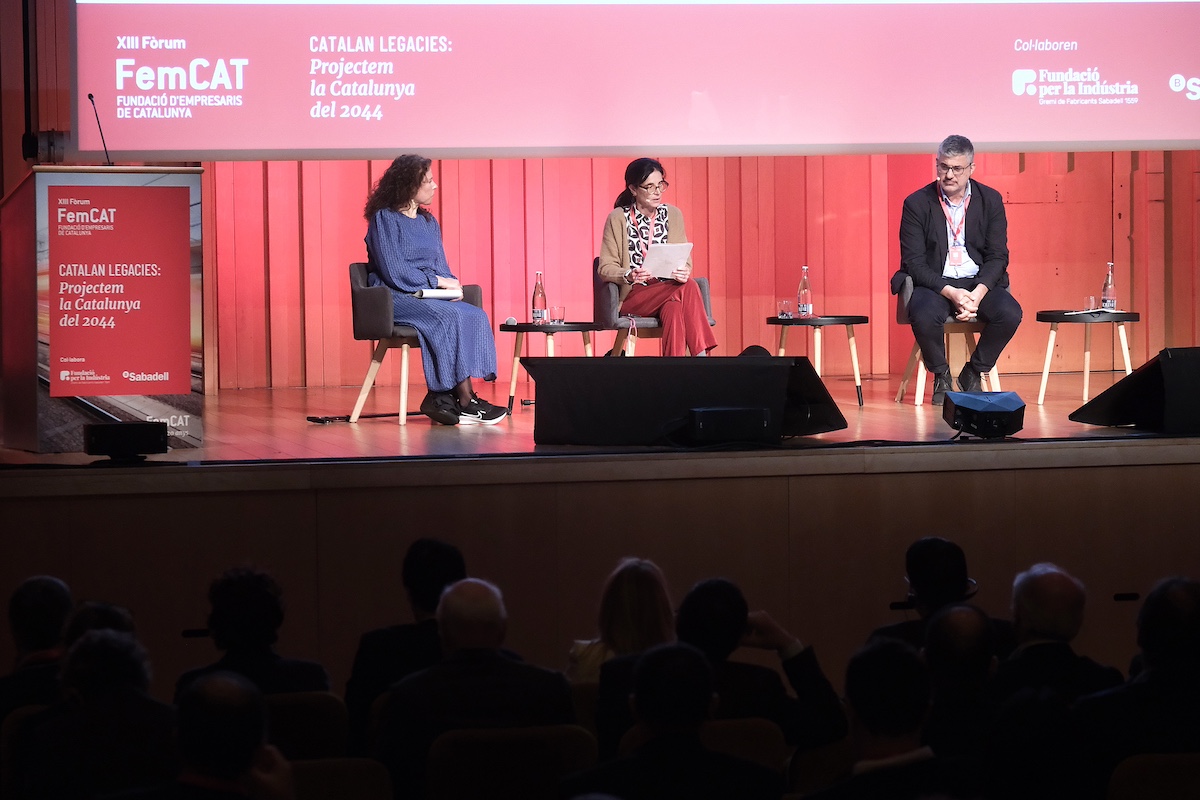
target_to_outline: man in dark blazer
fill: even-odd
[[[1162,580],[1146,597],[1137,619],[1137,640],[1145,666],[1142,672],[1125,684],[1102,692],[1081,698],[1074,707],[1075,720],[1090,753],[1089,766],[1096,796],[1101,796],[1113,769],[1123,760],[1136,754],[1200,752],[1200,581],[1181,577]]]
[[[447,588],[438,606],[437,618],[445,659],[400,681],[393,688],[383,710],[375,756],[390,769],[397,797],[418,798],[424,796],[426,763],[431,744],[443,733],[456,729],[519,727],[575,723],[570,687],[563,674],[517,661],[501,650],[506,630],[507,617],[501,593],[495,586],[479,579],[464,579]]]
[[[844,738],[848,726],[841,703],[818,663],[815,651],[785,630],[764,611],[750,612],[742,591],[728,579],[714,578],[701,581],[686,594],[677,613],[676,628],[678,639],[699,649],[712,664],[719,701],[714,713],[716,719],[766,718],[780,726],[786,741],[800,750],[810,750]],[[601,760],[616,755],[622,736],[635,722],[627,699],[632,691],[636,655],[613,658],[602,666],[597,698],[596,721]],[[789,696],[777,671],[763,666],[731,660],[730,656],[741,646],[772,650],[778,654],[783,671],[796,696]]]
[[[1040,563],[1019,574],[1014,581],[1012,606],[1019,644],[1015,652],[999,665],[992,688],[1001,700],[1025,689],[1048,690],[1068,706],[1080,697],[1120,685],[1124,681],[1121,671],[1074,652],[1070,644],[1083,626],[1086,591],[1082,582],[1054,564]]]
[[[782,775],[766,767],[705,748],[701,741],[700,729],[717,701],[712,667],[703,653],[686,643],[668,643],[651,648],[637,659],[630,702],[646,735],[646,742],[625,756],[564,779],[559,796],[566,798],[601,795],[630,800],[696,800],[736,798],[740,800],[770,800],[780,797],[784,788]]]
[[[1000,193],[971,179],[974,169],[974,150],[969,138],[952,134],[940,144],[936,159],[937,180],[905,198],[900,226],[901,270],[912,277],[914,288],[906,310],[929,373],[934,375],[934,403],[940,403],[946,391],[953,389],[944,345],[944,324],[949,316],[961,321],[979,321],[986,324],[974,353],[959,375],[959,388],[966,393],[980,390],[982,374],[990,371],[1021,322],[1022,310],[1008,291],[1007,219]]]
[[[402,567],[402,581],[414,621],[369,631],[361,637],[345,692],[345,700],[349,714],[352,753],[367,753],[371,711],[376,700],[398,681],[439,661],[442,653],[435,612],[442,593],[447,586],[467,577],[464,556],[454,545],[431,538],[421,538],[414,541],[407,550]]]

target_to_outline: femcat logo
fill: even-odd
[[[68,370],[60,370],[60,380],[65,382],[71,380],[70,371]]]
[[[1169,85],[1172,91],[1177,92],[1183,92],[1186,88],[1187,92],[1185,97],[1190,100],[1200,100],[1200,77],[1185,78],[1182,74],[1174,74],[1169,80]]]
[[[1037,72],[1032,69],[1018,69],[1013,71],[1012,76],[1012,88],[1014,95],[1019,96],[1025,94],[1032,96],[1038,91],[1035,82],[1037,79]]]

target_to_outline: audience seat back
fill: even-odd
[[[560,778],[569,774],[596,766],[598,753],[597,742],[590,732],[577,725],[554,725],[519,728],[457,730],[441,734],[432,745],[428,761],[428,800],[474,800],[485,797],[491,800],[556,800]]]

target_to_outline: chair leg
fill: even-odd
[[[1043,404],[1054,348],[1058,326],[1058,322],[1051,323],[1048,341],[1038,398],[1038,406]]]
[[[372,387],[389,345],[387,339],[378,341],[372,355],[372,359],[361,390],[349,420],[352,424],[357,422],[367,397]]]
[[[918,360],[917,373],[917,385],[914,400],[914,405],[918,406],[923,405],[924,396],[925,392],[927,375],[927,370],[924,364],[923,358]]]
[[[918,359],[920,352],[919,345],[914,342],[914,345],[905,369],[895,400],[898,403],[902,402],[910,381],[916,368]]]
[[[626,341],[629,335],[628,329],[619,329],[617,332],[612,350],[609,352],[613,356],[620,356],[625,347]]]
[[[399,425],[406,425],[407,421],[409,384],[409,354],[410,346],[407,342],[401,345],[401,367],[399,413]]]
[[[637,336],[635,334],[627,337],[625,344],[627,351],[627,356],[634,358],[637,344]]]

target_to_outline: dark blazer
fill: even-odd
[[[814,748],[840,739],[846,735],[847,724],[840,700],[821,670],[811,646],[781,664],[797,697],[789,697],[777,672],[766,667],[740,662],[726,661],[713,665],[719,702],[715,715],[717,719],[765,718],[779,725],[787,742],[802,750]],[[633,688],[633,673],[639,653],[609,660],[602,666],[597,696],[596,720],[600,758],[607,759],[616,755],[622,736],[634,724],[627,700]]]
[[[935,181],[908,196],[904,201],[900,229],[901,270],[912,276],[914,284],[939,292],[950,282],[942,274],[949,246],[945,217],[940,201],[938,183]],[[968,253],[980,269],[976,282],[986,285],[989,290],[1008,287],[1007,267],[1009,262],[1007,239],[1007,223],[1002,197],[998,191],[971,179],[971,200],[967,210],[965,228],[965,241]]]
[[[1003,699],[1023,689],[1050,689],[1069,705],[1080,697],[1112,688],[1123,684],[1123,677],[1119,670],[1098,663],[1089,658],[1077,655],[1067,643],[1047,642],[1030,645],[1016,651],[1011,657],[1000,664],[993,681],[993,689],[999,699]]]
[[[352,753],[363,753],[367,745],[366,738],[372,704],[393,685],[408,676],[433,665],[441,659],[442,653],[437,622],[431,618],[418,623],[396,625],[371,631],[361,637],[345,692],[345,700],[349,715]]]
[[[1091,757],[1089,764],[1095,771],[1096,786],[1104,786],[1112,770],[1121,760],[1136,754],[1159,753],[1200,752],[1200,679],[1194,669],[1148,669],[1136,678],[1120,686],[1079,699],[1073,710],[1076,723]]]
[[[62,702],[31,718],[20,734],[15,748],[21,755],[14,779],[23,789],[22,797],[32,799],[86,798],[127,789],[157,785],[174,778],[178,768],[174,743],[175,709],[131,689],[82,703],[74,699]]]
[[[24,706],[33,705],[52,705],[58,701],[59,695],[58,673],[61,667],[60,658],[54,657],[19,665],[11,674],[0,677],[0,723],[13,711]]]
[[[247,651],[229,651],[219,660],[210,665],[185,672],[177,681],[174,698],[177,704],[183,691],[194,681],[203,675],[218,671],[228,671],[238,673],[254,683],[263,694],[273,694],[312,691],[328,691],[330,687],[329,675],[321,665],[313,661],[285,658],[277,654],[269,647]]]
[[[513,660],[496,650],[457,651],[426,670],[414,674],[395,684],[383,711],[374,756],[389,768],[398,797],[418,798],[424,795],[425,767],[430,746],[441,733],[457,729],[537,726],[574,723],[575,718],[569,684],[561,673]]]
[[[585,794],[602,794],[625,800],[758,800],[770,800],[781,796],[784,788],[782,776],[760,765],[704,748],[696,735],[676,734],[657,738],[640,747],[628,756],[565,778],[560,785],[560,795],[564,800]]]

